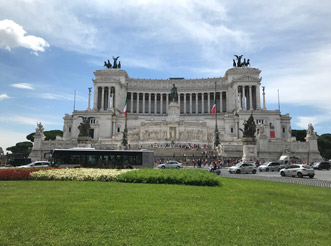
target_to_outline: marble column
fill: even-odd
[[[140,101],[139,97],[140,99],[140,94],[138,91],[137,95],[137,99],[136,110],[137,114],[139,114],[139,108],[140,104],[139,106]]]
[[[167,92],[166,97],[166,114],[168,114],[168,110],[169,100],[169,96]],[[178,97],[178,101],[179,103],[179,99]]]
[[[184,93],[184,114],[186,114],[186,105],[187,107],[186,102],[186,93]]]
[[[261,109],[261,103],[260,94],[260,90],[259,86],[257,86],[255,87],[256,93],[255,92],[256,96],[256,101],[257,103],[256,102],[257,108],[257,109]]]
[[[208,108],[207,113],[210,113],[211,111],[210,105],[211,107],[210,102],[210,91],[208,94]]]
[[[101,106],[101,110],[104,110],[104,95],[105,89],[106,88],[102,87],[102,93]]]
[[[93,109],[96,110],[97,108],[98,94],[98,87],[94,87],[94,94],[93,105]]]
[[[111,107],[110,106],[110,101],[111,89],[112,88],[108,87],[108,104],[107,108],[109,111]]]
[[[252,97],[253,99],[252,94],[252,86],[249,86],[249,100],[250,106],[249,104],[250,108],[248,109],[253,110],[253,102]]]
[[[196,101],[195,99],[196,107],[196,114],[198,114],[198,93],[195,93],[196,97],[195,95]]]
[[[154,93],[154,115],[158,114],[157,113],[157,93]]]
[[[161,92],[160,97],[160,113],[162,116],[163,112],[163,95]]]
[[[143,109],[142,113],[145,114],[145,93],[143,93]]]
[[[204,114],[204,97],[205,99],[204,95],[205,97],[204,93],[201,93],[202,105],[202,114]]]
[[[193,104],[192,103],[192,99],[193,95],[192,97],[193,94],[192,93],[188,94],[190,95],[190,114],[192,114],[192,110]]]
[[[149,107],[148,105],[149,108],[148,113],[151,114],[151,93],[149,93]]]

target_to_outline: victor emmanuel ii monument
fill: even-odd
[[[220,155],[227,157],[241,158],[243,154],[243,131],[245,122],[252,116],[255,124],[254,140],[256,145],[257,158],[271,159],[275,160],[285,153],[291,153],[304,160],[312,161],[321,159],[317,147],[317,138],[314,131],[310,131],[305,142],[297,142],[291,136],[291,118],[289,114],[283,114],[278,110],[267,110],[265,102],[265,93],[264,86],[261,94],[261,79],[259,69],[251,67],[249,58],[242,61],[242,56],[237,56],[233,62],[233,67],[227,70],[223,77],[194,79],[175,78],[163,79],[146,79],[132,78],[122,69],[117,57],[113,57],[113,65],[109,60],[104,62],[105,69],[94,71],[93,88],[93,103],[91,108],[91,88],[89,88],[88,107],[84,110],[76,110],[71,114],[64,115],[63,137],[59,137],[53,141],[46,141],[42,138],[37,139],[31,157],[35,159],[44,159],[53,148],[70,148],[79,146],[82,139],[89,146],[99,149],[117,149],[121,144],[126,123],[125,110],[127,118],[127,139],[131,149],[138,148],[147,148],[154,144],[162,145],[175,143],[180,144],[203,144],[214,145],[215,131],[215,115],[211,113],[215,102],[220,145],[218,147]],[[260,95],[262,95],[262,106]]]

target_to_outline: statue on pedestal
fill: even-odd
[[[251,115],[247,121],[245,119],[244,126],[244,130],[240,129],[243,133],[243,137],[246,138],[254,138],[255,136],[256,129],[256,125],[253,117],[252,114]]]
[[[113,55],[113,65],[111,64],[109,60],[107,61],[109,62],[104,61],[104,66],[108,68],[109,69],[113,68],[114,69],[121,68],[121,64],[119,60],[119,62],[117,65],[117,61],[119,58],[119,56],[115,57]]]
[[[171,90],[171,96],[172,102],[177,102],[178,100],[178,94],[177,89],[174,83],[173,86]]]
[[[93,117],[88,117],[78,116],[81,117],[83,120],[78,127],[79,131],[79,133],[78,137],[90,137],[89,133],[90,127],[91,129],[90,124],[90,119],[95,118]]]
[[[308,126],[307,132],[306,136],[310,137],[311,136],[316,136],[316,133],[314,131],[314,126],[313,128],[312,123],[309,123]]]
[[[41,122],[38,123],[37,121],[37,126],[35,136],[43,136],[44,134],[44,129],[42,124],[41,123]]]

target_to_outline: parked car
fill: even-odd
[[[303,164],[293,164],[289,166],[280,170],[280,175],[283,176],[289,176],[302,178],[304,176],[309,176],[309,178],[313,178],[315,175],[314,169],[311,166]]]
[[[176,161],[168,161],[165,163],[160,164],[159,163],[158,168],[166,169],[164,168],[180,168],[184,167],[181,165],[183,164]]]
[[[47,161],[37,161],[26,165],[19,166],[16,168],[25,168],[40,167],[49,167],[50,165],[51,164]]]
[[[263,164],[258,167],[258,169],[260,172],[267,171],[265,172],[274,171],[279,171],[284,168],[285,168],[285,165],[281,164],[278,162],[267,162]]]
[[[241,163],[237,163],[235,166],[231,166],[228,170],[230,174],[234,173],[238,174],[243,173],[251,173],[255,174],[257,170],[254,164],[247,162],[239,162]]]
[[[316,162],[312,165],[313,169],[317,169],[320,170],[324,169],[329,170],[330,168],[330,163],[326,161],[321,161],[323,162]]]

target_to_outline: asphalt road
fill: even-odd
[[[330,187],[331,189],[331,170],[315,170],[315,174],[314,178],[311,179],[308,177],[299,178],[295,177],[283,177],[278,173],[280,172],[259,172],[259,171],[255,174],[230,174],[227,169],[228,168],[225,168],[221,169],[221,175],[219,176],[225,177],[251,179],[270,181],[278,182],[293,183],[307,185],[325,187]]]
[[[295,177],[282,177],[279,172],[259,172],[259,171],[255,174],[231,174],[228,172],[228,168],[223,168],[222,167],[220,176],[232,178],[251,179],[269,181],[278,182],[291,183],[307,185],[314,186],[327,187],[331,188],[331,170],[315,170],[315,174],[314,178],[311,179],[308,177],[299,178]],[[194,168],[190,166],[185,168]],[[206,168],[200,168],[206,170],[208,169]]]

